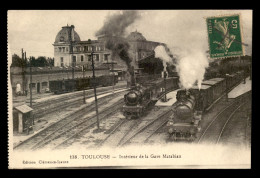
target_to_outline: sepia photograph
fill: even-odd
[[[8,89],[8,169],[50,169],[61,168],[66,169],[83,168],[152,169],[251,169],[252,75],[252,22],[253,10],[179,10],[174,10],[7,10]]]

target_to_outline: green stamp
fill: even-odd
[[[244,55],[243,45],[242,41],[241,28],[240,19],[239,15],[230,15],[232,16],[211,17],[206,18],[207,23],[208,35],[209,48],[210,54],[210,58],[220,58],[236,56],[240,56]]]

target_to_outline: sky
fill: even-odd
[[[60,31],[62,26],[71,25],[75,25],[75,30],[79,35],[81,40],[96,39],[95,34],[103,25],[107,16],[116,13],[120,13],[119,10],[63,10],[10,10],[8,13],[8,44],[11,54],[15,53],[21,56],[21,47],[27,52],[27,56],[33,56],[37,57],[39,56],[54,57],[54,49],[52,44],[54,43],[56,35]],[[140,16],[137,20],[126,29],[126,35],[133,31],[141,32],[146,39],[150,41],[154,41],[166,43],[173,53],[189,53],[190,50],[198,50],[204,52],[208,50],[208,43],[207,34],[206,17],[237,14],[240,14],[242,29],[243,42],[249,45],[244,47],[246,55],[252,55],[252,10],[139,10]]]

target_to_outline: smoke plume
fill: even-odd
[[[96,32],[96,36],[102,35],[115,36],[123,36],[125,33],[126,28],[135,22],[140,16],[139,11],[129,11],[125,10],[112,15],[111,15],[107,17],[102,28]]]
[[[134,81],[134,70],[132,66],[131,68],[131,62],[132,60],[129,55],[128,51],[130,47],[128,43],[123,37],[125,34],[126,28],[135,22],[135,20],[139,18],[140,16],[138,11],[122,11],[120,14],[120,12],[113,15],[111,15],[107,17],[103,26],[100,30],[96,32],[96,36],[103,35],[107,36],[106,37],[105,47],[110,50],[112,51],[112,56],[111,54],[112,59],[119,58],[126,63],[127,67],[127,71],[128,71],[131,77],[130,81]]]
[[[155,57],[158,58],[159,58],[163,61],[164,71],[166,71],[167,63],[172,63],[172,59],[168,54],[166,51],[165,47],[161,45],[158,46],[154,49],[155,53]]]
[[[134,70],[131,64],[132,59],[130,57],[128,51],[130,47],[129,43],[122,37],[125,35],[126,28],[128,27],[135,22],[135,20],[139,18],[140,16],[138,11],[123,11],[112,15],[111,15],[107,17],[103,26],[100,30],[96,32],[96,36],[103,35],[107,36],[106,37],[105,47],[110,50],[112,51],[112,59],[119,58],[126,63],[127,67],[127,71],[128,71],[131,77],[130,78],[132,84],[134,85],[135,84],[134,75]]]
[[[118,37],[114,38],[110,38],[107,40],[105,45],[107,49],[111,50],[112,52],[112,58],[118,58],[118,57],[126,63],[128,71],[130,69],[131,65],[131,61],[132,61],[130,57],[129,56],[128,51],[130,46],[129,45],[127,41],[122,38]]]
[[[180,77],[180,80],[181,86],[187,89],[191,88],[196,82],[200,90],[202,81],[204,78],[205,71],[209,64],[208,65],[208,60],[206,56],[203,52],[195,50],[192,50],[190,51],[184,55],[180,56],[177,62],[177,66],[176,67]]]

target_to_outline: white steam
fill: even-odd
[[[160,45],[158,46],[154,49],[155,53],[155,58],[159,58],[163,61],[164,71],[166,71],[167,64],[166,63],[166,62],[171,63],[172,63],[172,59],[167,53],[164,46]]]
[[[176,68],[178,72],[179,73],[181,86],[185,88],[185,89],[189,89],[190,88],[197,82],[199,89],[201,88],[201,84],[204,78],[205,70],[208,66],[209,65],[208,60],[205,53],[204,53],[199,50],[198,51],[192,50],[194,51],[190,51],[188,54],[184,55],[178,59],[177,65]]]

